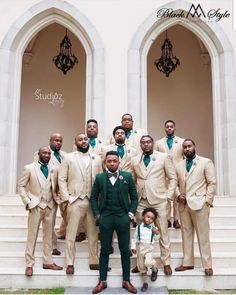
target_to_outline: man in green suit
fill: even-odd
[[[93,290],[93,294],[100,293],[103,289],[107,288],[107,283],[106,283],[110,249],[111,248],[113,232],[116,231],[118,239],[119,247],[121,254],[121,261],[123,273],[123,288],[132,293],[137,293],[136,289],[130,282],[130,251],[129,247],[130,237],[130,223],[136,211],[137,205],[137,193],[131,173],[118,170],[119,162],[119,154],[115,151],[108,151],[106,155],[105,162],[107,169],[106,171],[97,175],[93,187],[90,200],[93,213],[95,217],[97,225],[99,225],[100,233],[101,246],[99,266],[99,282]]]

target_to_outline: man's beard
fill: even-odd
[[[77,150],[80,152],[84,153],[88,152],[89,148],[89,144],[86,148],[79,146],[77,146]]]
[[[196,151],[194,151],[194,152],[188,155],[185,155],[187,159],[195,158],[193,157],[196,155]]]

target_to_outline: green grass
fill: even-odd
[[[55,288],[53,289],[0,289],[0,294],[64,294],[65,288]]]

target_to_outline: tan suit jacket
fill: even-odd
[[[125,153],[122,159],[120,157],[119,161],[120,159],[119,169],[122,171],[132,172],[131,165],[131,159],[138,154],[136,149],[132,147],[126,145],[124,146],[125,152]],[[102,156],[103,162],[108,151],[117,151],[117,146],[114,144],[112,144],[107,146],[102,149]]]
[[[152,205],[157,204],[168,199],[173,199],[175,190],[177,183],[175,169],[171,160],[169,156],[165,153],[161,153],[155,150],[151,156],[151,160],[148,166],[146,168],[143,162],[143,156],[144,155],[140,154],[133,159],[131,163],[135,178],[137,182],[137,189],[139,197],[139,201],[142,198],[147,198],[149,203]],[[169,183],[167,185],[167,179]]]
[[[215,169],[213,163],[210,159],[202,157],[196,155],[195,159],[193,160],[193,164],[189,172],[186,171],[186,159],[182,160],[177,166],[176,169],[179,189],[180,193],[186,194],[186,200],[189,207],[193,210],[200,210],[206,202],[212,205],[214,197],[216,193],[216,176]]]
[[[40,169],[40,164],[36,162],[25,166],[22,173],[21,177],[18,183],[18,191],[24,204],[26,207],[26,209],[31,209],[37,206],[41,202],[43,195],[43,190],[45,183],[45,178],[43,174]],[[53,198],[49,199],[47,204],[51,209],[55,205],[54,201],[59,202],[57,195],[57,179],[58,173],[56,167],[50,164],[49,167],[49,177],[51,177],[51,181]]]
[[[86,168],[84,163],[81,157],[81,153],[77,151],[66,154],[63,160],[61,168],[59,172],[58,182],[59,184],[61,201],[63,202],[68,200],[71,204],[79,198],[83,198],[83,187],[82,183],[84,184],[86,180],[86,176],[85,174]],[[89,155],[92,161],[92,183],[94,182],[96,174],[102,172],[102,166],[101,159],[98,155],[89,153]]]
[[[174,136],[172,148],[170,150],[167,144],[167,137],[163,137],[162,139],[156,141],[155,146],[155,150],[165,153],[169,154],[175,165],[182,160],[183,160],[183,148],[182,146],[184,139],[176,136]]]

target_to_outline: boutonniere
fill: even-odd
[[[130,153],[130,150],[128,148],[127,153]]]
[[[123,176],[121,175],[119,175],[119,179],[122,180],[123,180]]]
[[[54,172],[52,168],[51,173],[53,173]]]
[[[98,140],[98,143],[101,144],[102,143],[101,140]]]
[[[192,165],[195,166],[197,165],[197,162],[195,161],[194,160]]]
[[[93,159],[91,160],[95,160],[95,157],[94,156],[90,157]]]
[[[136,130],[133,132],[137,134],[137,130]]]
[[[177,145],[178,141],[176,138],[174,142],[175,143],[176,143]]]
[[[155,161],[157,159],[154,157],[152,157],[152,161]]]
[[[126,184],[127,184],[127,181],[125,179],[123,183]]]

